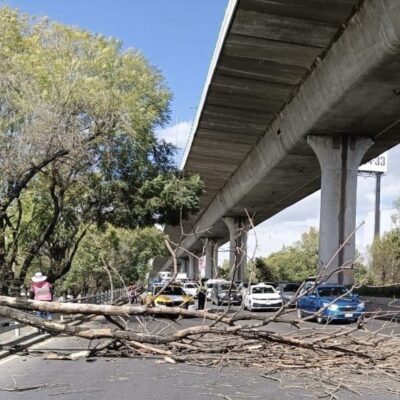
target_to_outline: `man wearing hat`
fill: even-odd
[[[32,282],[30,289],[30,298],[35,300],[42,301],[53,301],[53,285],[47,281],[47,277],[40,272],[36,272],[32,278]],[[43,318],[47,318],[49,320],[53,320],[53,315],[49,312],[39,311],[39,316]]]

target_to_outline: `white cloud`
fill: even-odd
[[[184,149],[186,145],[190,132],[192,124],[191,121],[183,121],[178,123],[159,130],[156,132],[159,139],[163,139],[167,142],[171,143],[175,146],[180,149]]]

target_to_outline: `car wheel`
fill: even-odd
[[[325,322],[325,318],[321,317],[323,316],[318,316],[317,319],[317,323],[320,324],[324,324]]]
[[[297,311],[297,316],[300,320],[301,319],[305,316],[304,315],[301,309],[298,308]]]

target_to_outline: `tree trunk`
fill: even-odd
[[[211,320],[220,320],[225,323],[230,323],[229,317],[221,319],[221,315],[195,310],[189,310],[177,307],[168,307],[164,306],[156,307],[125,305],[120,306],[110,305],[101,305],[77,303],[65,303],[38,301],[12,297],[0,296],[0,305],[25,310],[35,310],[66,314],[106,315],[111,316],[120,316],[125,317],[129,315],[144,315],[149,314],[156,315],[185,316],[190,317],[205,318]]]

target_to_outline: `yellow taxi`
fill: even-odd
[[[156,297],[162,288],[162,285],[158,285],[148,289],[144,294],[141,300],[142,304],[148,305],[152,303],[154,298],[155,298],[154,302],[155,306],[177,307],[181,306],[186,309],[195,302],[193,296],[187,295],[179,284],[171,283],[162,293],[162,294]]]

